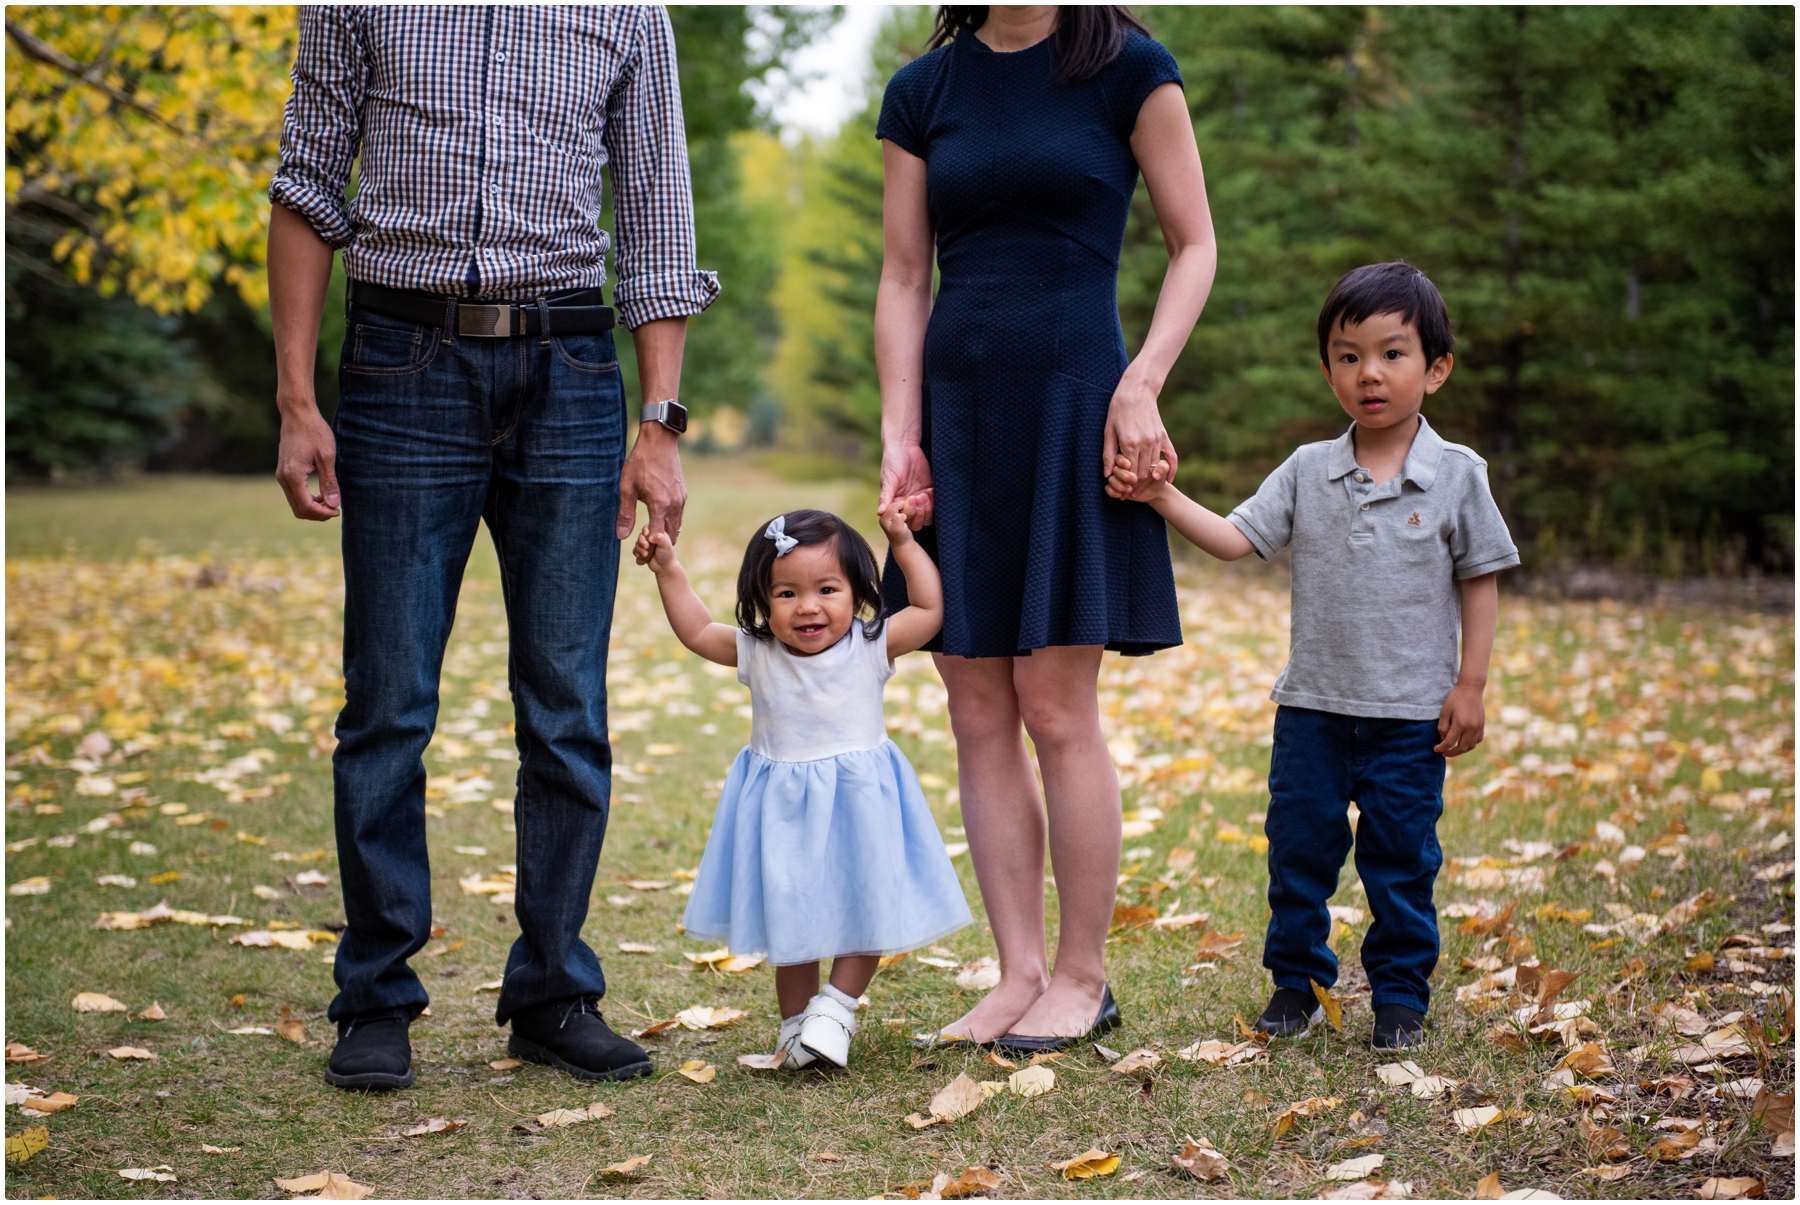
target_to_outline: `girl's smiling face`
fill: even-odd
[[[834,540],[818,544],[797,547],[774,560],[769,587],[769,628],[773,635],[797,655],[812,656],[833,646],[849,632],[858,606],[849,581],[844,573]]]

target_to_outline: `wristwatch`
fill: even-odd
[[[688,425],[688,411],[682,404],[672,399],[642,405],[639,422],[657,422],[676,435],[684,433]]]

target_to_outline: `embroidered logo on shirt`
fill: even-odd
[[[1414,526],[1422,526],[1419,512],[1415,511],[1408,517],[1407,524]]]

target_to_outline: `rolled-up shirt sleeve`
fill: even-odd
[[[281,161],[268,189],[271,200],[305,217],[324,241],[337,249],[349,244],[354,234],[345,194],[361,141],[361,110],[368,64],[354,10],[321,6],[304,6],[300,8],[298,46],[279,148]]]
[[[695,314],[705,310],[721,292],[716,273],[697,269],[692,192],[673,31],[663,6],[645,6],[639,25],[634,56],[609,100],[603,137],[609,153],[616,225],[614,246],[617,275],[614,298],[622,324],[629,329],[657,319]]]

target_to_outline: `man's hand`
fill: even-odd
[[[649,511],[644,533],[648,539],[665,532],[672,542],[679,538],[686,498],[678,449],[678,437],[659,423],[641,423],[637,441],[626,459],[621,472],[617,538],[623,540],[629,537],[635,524],[636,506],[641,500]]]
[[[298,518],[322,522],[338,516],[340,507],[340,493],[335,473],[335,436],[314,405],[308,403],[300,406],[283,407],[276,477],[286,496],[293,514]],[[320,490],[316,495],[308,491],[308,476],[314,472],[318,473]]]
[[[892,507],[902,502],[906,503],[908,528],[915,531],[933,522],[934,492],[930,466],[919,444],[890,444],[884,448],[880,474],[880,493],[877,509],[877,518],[884,518]]]
[[[1443,704],[1437,725],[1441,739],[1433,751],[1448,757],[1456,757],[1471,751],[1483,741],[1485,730],[1485,716],[1483,700],[1484,683],[1458,681]]]

